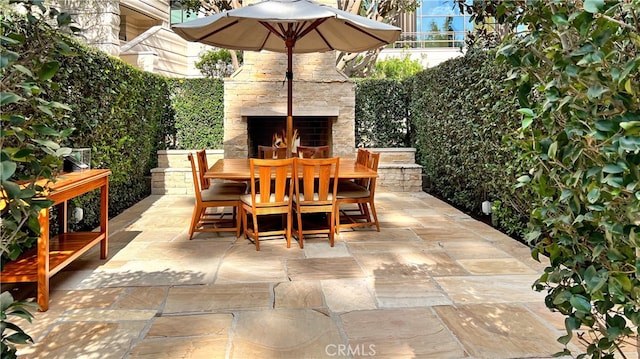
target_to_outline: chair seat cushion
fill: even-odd
[[[314,193],[312,201],[318,201],[319,199],[318,193]],[[333,197],[332,193],[328,193],[327,201],[331,201]],[[300,193],[299,198],[300,196],[300,201],[305,201],[304,194],[302,193]],[[295,196],[294,199],[295,201]]]
[[[245,194],[247,186],[243,183],[217,183],[211,185],[208,189],[201,191],[202,199],[204,201],[216,201],[235,200],[239,200],[241,195]]]
[[[355,198],[368,197],[370,194],[369,190],[362,186],[355,183],[348,181],[350,182],[345,181],[345,182],[338,182],[337,197],[338,199],[343,198]]]
[[[252,198],[251,194],[246,194],[241,196],[240,200],[244,203],[251,205],[252,203]],[[269,198],[269,202],[275,202],[275,194],[272,193]],[[259,194],[257,194],[256,197],[256,203],[262,203]],[[289,196],[285,194],[284,201],[288,201]]]

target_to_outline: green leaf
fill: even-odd
[[[0,180],[3,182],[7,180],[14,174],[17,167],[16,163],[12,161],[3,161],[1,162],[1,166],[0,168],[2,172],[0,174]]]
[[[624,168],[620,166],[617,164],[608,164],[603,167],[603,172],[615,174],[624,172]]]
[[[547,153],[547,154],[550,159],[555,159],[558,146],[558,142],[556,141],[549,146]]]
[[[535,117],[535,114],[533,110],[529,108],[521,108],[517,110],[517,112],[527,117]]]
[[[606,87],[605,87],[598,83],[594,85],[590,86],[587,92],[587,95],[589,99],[600,99],[603,94],[609,92],[610,90]]]
[[[607,278],[602,276],[598,274],[594,266],[592,265],[587,268],[584,274],[584,278],[587,289],[589,293],[593,293],[599,291],[607,282]]]
[[[17,102],[23,99],[22,97],[14,93],[8,92],[0,92],[0,105],[3,105],[2,106]]]
[[[52,117],[55,117],[55,115],[49,107],[44,105],[38,105],[37,108],[46,114]]]
[[[23,159],[30,155],[34,152],[33,149],[28,148],[24,148],[19,150],[14,154],[13,153],[13,158],[18,159]]]
[[[593,14],[594,13],[598,13],[603,9],[605,4],[605,0],[585,0],[584,3],[584,9],[585,11]]]
[[[625,121],[627,122],[622,122],[618,125],[622,128],[626,130],[630,130],[637,127],[640,127],[640,121]]]
[[[0,295],[0,311],[4,314],[7,310],[9,308],[14,304],[14,299],[9,291],[3,291]]]
[[[524,130],[531,126],[531,123],[532,125],[534,119],[531,117],[526,117],[522,120],[521,129],[522,130]]]
[[[17,64],[13,66],[15,68],[22,73],[30,77],[34,76],[33,75],[31,71],[29,69],[22,65]]]
[[[34,125],[33,128],[36,132],[37,133],[43,135],[47,135],[58,136],[59,134],[59,132],[54,130],[47,126],[43,125]]]
[[[41,145],[52,149],[56,149],[60,148],[59,144],[50,140],[34,139],[34,143],[35,142]]]
[[[593,204],[594,203],[599,199],[600,195],[600,189],[598,188],[592,188],[587,195],[587,199],[589,203]]]
[[[0,68],[4,68],[8,66],[9,64],[10,63],[15,61],[19,58],[19,54],[15,52],[6,50],[5,49],[0,56]]]
[[[15,183],[11,181],[2,181],[2,185],[4,189],[7,194],[7,198],[12,199],[20,198],[21,192],[21,190],[19,186]]]
[[[577,311],[585,313],[590,313],[591,309],[591,304],[587,298],[581,295],[574,295],[569,299],[570,303]]]
[[[556,25],[561,26],[568,25],[569,23],[564,13],[555,13],[557,14],[553,14],[551,19]]]
[[[38,78],[42,81],[47,81],[51,79],[59,69],[59,63],[56,61],[52,61],[45,63],[38,72]]]

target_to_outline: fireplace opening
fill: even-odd
[[[286,132],[286,117],[282,116],[252,116],[247,118],[248,150],[249,159],[258,157],[258,146],[262,145],[269,146],[273,145],[274,134],[283,136]],[[324,116],[296,116],[293,120],[293,127],[297,132],[300,139],[300,145],[305,146],[329,146],[331,155],[331,118]]]

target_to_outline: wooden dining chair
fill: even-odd
[[[380,229],[374,201],[376,182],[376,177],[363,179],[359,183],[348,181],[338,183],[336,206],[336,231],[339,232],[342,227],[348,228],[363,226],[375,226],[378,233]],[[367,167],[372,170],[377,172],[380,155],[379,153],[370,153],[367,162]],[[358,205],[358,209],[354,213],[350,213],[349,210],[341,210],[341,205],[354,204]],[[348,223],[341,224],[341,219],[345,219]]]
[[[291,206],[293,194],[293,188],[290,177],[292,170],[294,158],[287,159],[250,159],[250,193],[241,197],[241,214],[243,218],[245,238],[252,239],[258,252],[260,248],[260,237],[279,235],[284,235],[287,242],[287,248],[290,248],[292,221]],[[261,230],[257,219],[261,216],[278,214],[286,217],[286,222],[281,227],[285,228]],[[251,226],[249,226],[249,216],[251,216]]]
[[[360,203],[357,203],[352,206],[343,206],[341,210],[343,214],[353,216],[358,216],[362,217],[366,215],[366,209],[364,204]],[[340,179],[341,184],[339,185],[344,193],[347,190],[349,186],[353,186],[354,183],[360,186],[365,187],[368,185],[367,178],[357,178],[353,179]],[[356,164],[364,166],[368,166],[368,163],[371,152],[364,148],[358,148],[356,160]]]
[[[327,158],[329,154],[329,146],[297,146],[297,153],[296,157],[303,158]]]
[[[277,147],[258,145],[258,159],[283,159],[287,158],[287,147]]]
[[[211,184],[208,189],[203,190],[200,186],[201,183],[200,176],[196,167],[196,160],[193,154],[187,155],[191,165],[196,200],[189,229],[189,239],[192,239],[194,232],[236,232],[236,237],[240,237],[241,225],[241,219],[238,215],[238,209],[240,206],[240,198],[246,191],[246,184],[242,183],[219,183]],[[210,209],[215,209],[215,211],[210,211]]]
[[[316,159],[296,158],[294,162],[294,173],[298,174],[295,179],[295,193],[292,204],[297,216],[297,235],[300,247],[303,248],[304,238],[304,234],[320,234],[327,233],[330,241],[330,246],[334,247],[337,184],[339,175],[339,157],[334,158]],[[327,215],[327,224],[326,228],[305,228],[303,220],[303,216],[313,213],[323,213]]]
[[[210,184],[210,180],[204,177],[204,174],[209,167],[206,152],[204,149],[196,152],[196,156],[198,165],[198,170],[200,182],[201,190],[209,189]]]

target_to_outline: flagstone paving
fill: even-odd
[[[256,252],[253,244],[232,234],[199,233],[189,241],[187,231],[194,199],[182,196],[150,196],[110,221],[110,258],[100,261],[97,248],[84,254],[52,279],[50,310],[36,313],[34,323],[18,322],[35,340],[35,344],[19,348],[20,358],[448,358],[550,358],[563,347],[555,340],[564,333],[563,317],[544,308],[544,295],[530,288],[545,266],[533,260],[526,246],[425,193],[395,193],[382,190],[375,196],[382,230],[367,229],[342,231],[332,249],[325,238],[307,238],[303,250],[294,241],[289,249],[283,239],[261,241],[261,252]],[[14,290],[14,296],[32,297],[35,293],[34,285],[18,285]]]

